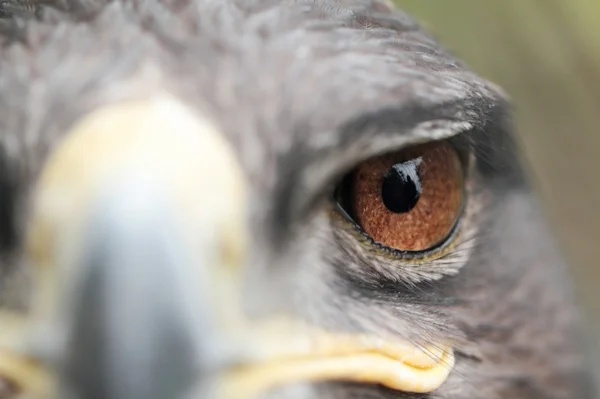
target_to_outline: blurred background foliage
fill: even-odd
[[[600,344],[600,210],[600,0],[395,0],[398,5],[421,21],[450,50],[469,64],[472,69],[503,87],[514,100],[519,126],[519,134],[535,183],[571,264],[577,283],[578,294],[592,323],[596,341]]]

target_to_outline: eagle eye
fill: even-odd
[[[452,233],[463,210],[464,196],[463,168],[459,154],[449,142],[437,142],[418,146],[372,158],[362,163],[344,179],[336,191],[336,200],[346,215],[368,235],[376,243],[388,248],[404,252],[420,252],[430,250],[444,243]]]

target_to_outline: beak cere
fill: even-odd
[[[30,238],[31,254],[41,276],[35,316],[55,334],[66,336],[59,359],[61,374],[60,394],[84,399],[176,398],[184,395],[204,368],[204,362],[213,362],[218,355],[217,335],[238,317],[227,311],[238,307],[221,299],[221,295],[238,291],[227,286],[235,283],[246,249],[246,221],[244,179],[232,150],[214,127],[173,99],[162,97],[143,102],[118,105],[96,111],[79,122],[55,151],[42,174],[36,197],[34,221]]]
[[[446,380],[454,362],[452,348],[443,344],[433,351],[369,336],[336,335],[296,322],[271,320],[251,323],[242,315],[241,278],[249,240],[246,188],[243,173],[230,146],[214,126],[171,97],[161,96],[150,100],[121,104],[97,110],[77,123],[53,153],[41,175],[35,196],[27,253],[38,278],[32,313],[22,327],[16,327],[8,340],[0,331],[0,372],[33,399],[61,398],[76,399],[185,399],[192,392],[211,399],[251,399],[276,386],[293,383],[334,380],[381,384],[397,390],[421,393],[434,391]]]

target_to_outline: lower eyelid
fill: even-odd
[[[338,219],[337,221],[340,225],[344,225],[343,229],[349,234],[353,235],[367,250],[372,252],[379,256],[384,256],[394,260],[409,260],[415,262],[424,262],[434,260],[444,255],[461,234],[461,219],[456,223],[448,237],[438,245],[426,251],[402,251],[391,248],[377,242],[372,238],[346,214],[344,210],[337,207],[332,212],[332,217]]]
[[[452,232],[444,242],[429,251],[411,253],[394,250],[378,244],[361,229],[356,223],[341,212],[336,204],[332,202],[328,211],[334,233],[338,238],[339,245],[345,247],[345,251],[350,251],[359,262],[347,267],[358,269],[368,268],[377,273],[383,278],[412,284],[440,279],[447,275],[456,275],[469,260],[473,251],[476,246],[479,232],[478,225],[476,221],[482,207],[482,201],[479,197],[474,195],[472,186],[467,184],[463,212]]]

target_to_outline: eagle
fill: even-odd
[[[0,11],[0,398],[42,399],[587,399],[595,395],[577,306],[565,264],[531,184],[516,137],[510,101],[500,88],[478,76],[441,46],[416,21],[384,0],[1,0]]]

